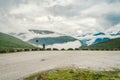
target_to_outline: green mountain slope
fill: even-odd
[[[29,42],[33,44],[36,44],[36,40],[38,40],[40,45],[44,44],[48,45],[52,45],[58,43],[56,44],[60,44],[61,42],[61,44],[66,42],[78,40],[74,38],[69,36],[61,36],[59,37],[53,37],[39,38],[34,38],[28,41]]]
[[[120,49],[120,38],[115,38],[117,39],[112,39],[108,41],[99,43],[97,44],[91,45],[87,47],[90,49]]]
[[[3,49],[8,48],[6,49],[13,48],[33,48],[35,47],[21,40],[7,34],[1,33],[0,31],[0,49]]]

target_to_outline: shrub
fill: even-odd
[[[83,48],[82,50],[89,50],[87,48]],[[91,49],[90,48],[90,50],[91,50]]]
[[[42,52],[43,51],[47,49],[41,48]]]
[[[54,50],[58,50],[60,49],[54,48],[52,49]]]
[[[75,48],[75,50],[81,50],[79,48]]]
[[[16,50],[14,49],[9,49],[9,52],[16,52]]]
[[[24,49],[24,51],[30,51],[30,49]]]
[[[20,52],[20,50],[18,49],[15,51]]]
[[[96,49],[97,51],[101,49]]]
[[[38,48],[38,52],[40,50],[42,50],[42,48]]]
[[[61,50],[65,50],[63,47]]]
[[[0,53],[8,53],[10,51],[7,49],[2,49],[4,50],[0,50]]]
[[[75,50],[73,48],[69,48],[68,50]]]
[[[116,51],[119,50],[115,48],[114,50]]]
[[[32,49],[32,51],[37,51],[38,49],[39,48],[36,48]]]
[[[99,49],[103,51],[105,50],[103,49]]]
[[[106,51],[109,51],[109,49],[106,49]]]
[[[10,49],[11,49],[13,48],[7,49],[9,48],[2,48],[0,49],[1,53],[9,53]]]
[[[51,48],[47,48],[46,50],[51,50]]]
[[[89,49],[93,51],[95,49]]]

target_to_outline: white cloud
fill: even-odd
[[[113,20],[115,20],[118,15],[119,17],[120,15],[120,4],[119,0],[113,0],[115,1],[107,0],[99,0],[101,1],[95,0],[26,0],[16,1],[16,2],[13,0],[11,1],[13,2],[7,1],[6,2],[2,0],[1,3],[5,4],[0,6],[1,13],[0,11],[0,31],[5,32],[18,32],[16,31],[22,32],[20,31],[24,32],[31,28],[34,29],[41,29],[52,30],[65,33],[71,35],[79,35],[89,33],[94,33],[99,31],[103,31],[105,28],[106,30],[112,27],[113,28],[120,23],[119,19],[116,19],[119,21],[115,22],[115,21],[113,23],[114,25],[111,24]],[[116,15],[114,18],[114,16],[111,18],[105,18],[107,17],[111,17],[107,15]]]
[[[16,8],[16,7],[11,10],[10,13],[11,14],[26,14],[27,13],[28,14],[32,12],[35,12],[39,9],[37,5],[31,4],[20,4],[22,5],[18,5],[20,6]]]
[[[102,2],[103,3],[97,4],[96,4],[82,11],[82,14],[86,15],[97,16],[101,16],[102,14],[102,16],[109,13],[120,13],[119,7],[120,9],[120,3],[116,3],[110,4]]]

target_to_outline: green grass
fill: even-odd
[[[120,70],[118,69],[114,71],[107,71],[95,72],[88,70],[56,70],[40,73],[39,73],[24,79],[25,80],[120,80],[120,76],[117,75],[120,73]]]
[[[17,49],[30,48],[35,48],[35,47],[26,42],[23,41],[14,37],[7,34],[1,33],[0,31],[0,51],[4,50],[8,50],[8,51],[12,49]]]
[[[80,47],[83,49],[88,49],[101,50],[120,50],[120,38],[115,38],[117,39],[112,39],[108,41],[95,44],[88,46],[83,47],[85,46]]]

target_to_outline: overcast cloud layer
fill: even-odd
[[[3,32],[24,32],[28,30],[29,29],[42,29],[56,31],[71,34],[81,34],[88,33],[92,32],[92,33],[100,31],[109,30],[111,29],[120,30],[120,0],[0,0],[0,31]]]

